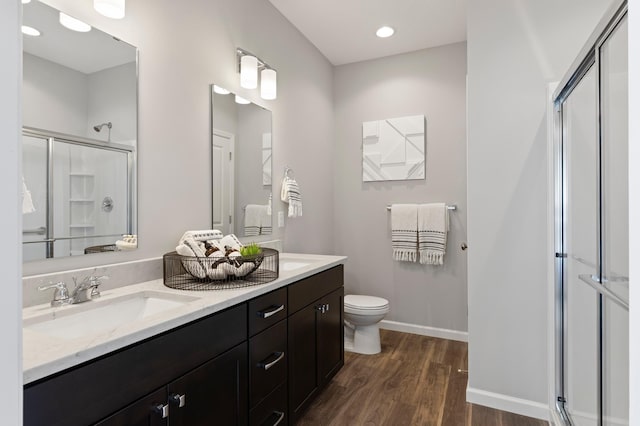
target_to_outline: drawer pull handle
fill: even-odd
[[[320,304],[315,307],[317,311],[318,311],[323,314],[324,314],[329,311],[329,304]]]
[[[162,419],[167,418],[169,415],[169,405],[157,404],[156,404],[152,407],[152,411],[160,415]]]
[[[273,411],[272,416],[271,414],[270,418],[274,416],[273,415],[277,416],[277,417],[276,421],[270,426],[276,426],[280,424],[284,418],[285,417],[285,413],[280,411]]]
[[[186,403],[186,396],[187,395],[183,394],[182,395],[174,393],[168,398],[170,398],[170,402],[175,404],[180,408],[184,407]]]
[[[269,310],[261,311],[257,312],[257,315],[261,318],[265,319],[268,318],[285,309],[285,305],[281,305],[277,306],[278,305],[274,305],[269,308]]]
[[[284,358],[285,354],[285,352],[274,352],[270,357],[276,356],[276,357],[273,361],[269,362],[267,362],[267,360],[262,361],[257,364],[257,367],[260,368],[264,369],[265,371],[269,369]]]

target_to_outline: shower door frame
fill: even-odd
[[[564,264],[567,254],[565,250],[566,244],[564,225],[568,218],[564,207],[567,201],[567,179],[565,173],[566,148],[565,144],[566,136],[563,120],[564,104],[573,91],[593,67],[595,72],[596,88],[596,118],[597,162],[596,166],[597,190],[596,220],[598,224],[597,234],[597,271],[600,282],[604,265],[603,196],[602,163],[603,155],[601,81],[600,49],[628,13],[627,0],[623,0],[612,5],[601,20],[565,76],[561,81],[553,95],[553,121],[554,143],[553,161],[554,165],[554,257],[554,294],[555,396],[555,407],[564,425],[574,425],[566,409],[565,354],[568,338],[566,334],[568,303],[565,297],[564,285],[567,281]],[[603,328],[602,323],[603,301],[605,297],[628,309],[627,303],[599,283],[583,281],[597,292],[598,313],[597,346],[597,406],[598,424],[602,425],[603,415],[603,370]]]

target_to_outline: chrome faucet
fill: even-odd
[[[97,277],[92,275],[84,278],[78,285],[76,276],[73,278],[75,287],[71,295],[71,304],[80,303],[100,297],[100,292],[98,291],[98,287],[101,283],[101,279],[102,280],[108,279],[108,276],[103,276]]]
[[[98,277],[94,276],[89,276],[82,279],[82,280],[79,284],[76,277],[73,278],[75,286],[70,296],[66,283],[62,282],[52,283],[38,287],[39,291],[54,289],[53,299],[50,305],[54,307],[66,305],[81,303],[100,297],[100,293],[97,288],[101,284],[101,280],[108,279],[108,276],[102,276]]]

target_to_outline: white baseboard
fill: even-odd
[[[388,330],[397,331],[433,337],[464,342],[468,342],[468,333],[461,331],[437,328],[413,324],[386,320],[382,320],[380,323],[380,328]]]
[[[467,387],[466,396],[467,402],[481,405],[500,410],[514,413],[525,416],[549,421],[551,416],[550,409],[547,405],[538,402],[522,399],[500,394]]]

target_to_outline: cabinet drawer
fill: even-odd
[[[250,426],[274,426],[278,425],[283,426],[287,425],[288,421],[287,408],[287,386],[286,381],[270,394],[257,406],[250,412]]]
[[[284,287],[251,300],[248,305],[248,312],[249,336],[252,336],[262,331],[281,320],[287,317],[288,310],[287,307],[287,288]]]
[[[287,321],[282,321],[250,339],[249,345],[250,359],[250,406],[252,407],[256,405],[280,384],[286,380],[287,370]]]
[[[335,267],[301,280],[290,285],[288,291],[289,313],[293,313],[303,308],[323,296],[342,286],[344,282],[343,273],[343,265],[339,265]]]

